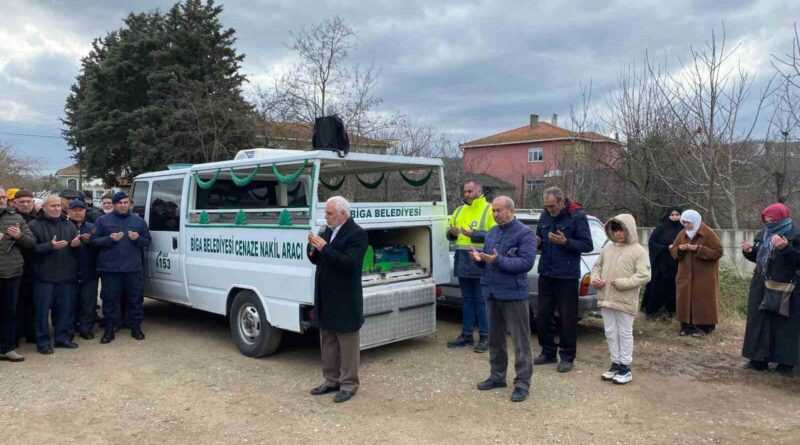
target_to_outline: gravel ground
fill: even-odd
[[[580,324],[577,367],[569,374],[558,374],[554,365],[535,367],[530,400],[516,404],[509,401],[511,388],[486,392],[475,391],[475,384],[488,375],[488,355],[445,348],[445,341],[459,333],[458,314],[441,311],[436,335],[362,352],[361,389],[355,398],[344,404],[332,404],[331,395],[312,397],[307,391],[320,382],[319,353],[314,337],[290,335],[275,356],[253,360],[238,353],[230,338],[225,318],[153,301],[146,301],[145,341],[137,342],[121,330],[112,345],[80,340],[79,350],[58,349],[51,357],[37,354],[33,345],[24,344],[25,363],[0,362],[0,423],[5,443],[524,443],[797,443],[800,429],[800,378],[741,370],[740,334],[715,334],[704,339],[678,340],[667,326],[637,333],[633,383],[621,387],[599,380],[609,363],[600,321],[588,319]]]

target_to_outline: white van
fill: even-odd
[[[306,257],[307,232],[317,233],[325,226],[324,209],[326,198],[339,193],[351,202],[351,217],[368,232],[369,245],[363,268],[364,311],[365,321],[360,337],[364,349],[435,332],[436,285],[449,281],[448,243],[446,239],[447,207],[442,161],[434,159],[353,153],[343,158],[331,151],[300,151],[256,148],[238,152],[234,160],[204,164],[170,166],[171,170],[137,175],[132,188],[133,211],[148,221],[153,241],[146,253],[145,296],[229,316],[231,333],[239,350],[247,356],[260,357],[273,353],[279,346],[282,330],[302,333],[313,325],[314,280],[315,268]]]

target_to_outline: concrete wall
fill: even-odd
[[[715,230],[721,241],[724,251],[720,264],[730,270],[734,270],[742,277],[747,277],[751,275],[756,265],[743,257],[741,250],[741,244],[743,240],[753,241],[757,232],[756,230]],[[638,231],[640,243],[646,247],[649,236],[652,232],[654,228],[644,227],[639,227]]]

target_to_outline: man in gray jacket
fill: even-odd
[[[506,196],[499,196],[492,203],[493,218],[497,224],[487,233],[483,250],[479,252],[473,248],[470,252],[470,258],[485,270],[481,281],[483,294],[487,301],[489,324],[490,377],[476,386],[480,391],[506,387],[506,374],[508,363],[506,332],[511,333],[515,351],[515,371],[514,388],[510,400],[517,403],[528,398],[532,370],[529,310],[529,298],[527,274],[533,267],[536,254],[536,238],[532,230],[514,217],[514,202]]]
[[[24,357],[16,351],[16,324],[18,291],[24,263],[20,248],[32,249],[35,244],[30,230],[22,217],[7,205],[6,191],[0,187],[0,324],[0,359],[15,362],[23,361]]]

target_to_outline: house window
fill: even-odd
[[[528,163],[539,162],[543,162],[543,147],[530,147],[528,150]]]
[[[526,180],[525,185],[526,183],[526,190],[530,191],[534,191],[539,189],[543,187],[544,185],[544,180],[541,180],[538,179],[534,180]]]
[[[77,179],[68,179],[67,184],[67,189],[72,190],[77,190],[78,187],[78,183]]]

